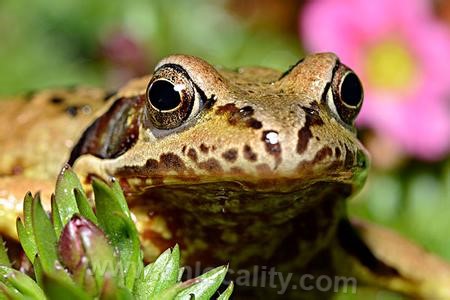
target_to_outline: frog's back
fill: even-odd
[[[31,178],[48,179],[54,179],[64,163],[69,157],[70,151],[83,131],[92,121],[96,113],[108,97],[107,93],[100,89],[90,88],[72,88],[43,91],[20,98],[13,98],[0,101],[0,110],[2,114],[0,121],[0,143],[1,147],[0,164],[0,176],[19,175]]]

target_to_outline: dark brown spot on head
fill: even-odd
[[[251,117],[254,113],[254,109],[250,106],[246,106],[242,107],[239,111],[241,115],[241,116],[246,117]]]
[[[254,129],[258,129],[262,128],[262,122],[259,121],[254,118],[249,118],[246,122],[247,126]]]
[[[233,114],[239,111],[239,110],[234,103],[228,103],[222,106],[219,106],[216,111],[216,114],[221,115],[223,115],[227,113]]]
[[[198,167],[201,169],[207,170],[208,172],[213,173],[218,173],[223,172],[223,170],[220,164],[216,159],[212,158],[211,158],[207,160],[206,161],[198,163]]]
[[[65,112],[72,117],[76,117],[80,108],[79,106],[71,105],[67,107],[66,106]]]
[[[312,136],[312,133],[309,127],[304,126],[304,127],[299,130],[298,133],[297,152],[297,153],[301,154],[305,152],[307,148],[309,141]]]
[[[146,161],[145,168],[150,173],[152,173],[158,169],[159,165],[158,161],[154,159],[149,159]]]
[[[347,169],[351,168],[353,166],[354,162],[354,154],[345,144],[345,150],[346,150],[345,154],[344,167]]]
[[[310,107],[301,106],[305,113],[305,126],[320,126],[324,124],[323,120],[320,116],[318,105],[316,102],[313,102]]]
[[[64,100],[62,97],[57,96],[53,96],[53,97],[49,99],[50,103],[55,104],[61,104],[65,101]]]
[[[120,178],[126,178],[138,176],[142,176],[149,177],[154,175],[157,171],[159,168],[159,163],[157,160],[153,159],[148,159],[145,165],[143,166],[125,166],[118,169],[114,175]],[[121,184],[122,186],[122,182],[121,180]]]
[[[303,127],[299,130],[298,135],[297,151],[300,155],[306,151],[309,141],[313,136],[310,128],[313,126],[320,126],[324,125],[324,123],[320,116],[320,115],[317,109],[318,104],[315,102],[313,102],[310,107],[301,106],[305,113],[305,123]]]
[[[250,146],[249,145],[245,145],[243,149],[244,158],[250,161],[256,161],[257,159],[257,154],[253,152]]]
[[[216,114],[221,115],[228,115],[228,120],[229,124],[233,125],[237,125],[249,127],[254,129],[258,129],[262,128],[262,123],[256,119],[252,117],[254,115],[254,111],[253,107],[249,106],[245,106],[239,109],[234,103],[229,103],[222,106],[218,107]]]
[[[183,171],[186,169],[184,162],[181,160],[179,156],[173,153],[169,152],[170,153],[162,154],[160,157],[160,167],[164,169],[170,170],[174,170],[178,172]]]
[[[327,167],[327,171],[330,171],[328,172],[333,173],[340,169],[341,169],[342,165],[342,161],[338,160],[335,160],[331,162]]]
[[[190,148],[187,153],[187,156],[192,160],[195,162],[197,162],[198,158],[196,150],[192,148]]]
[[[201,153],[202,152],[206,154],[209,152],[209,147],[208,147],[204,144],[202,143],[200,146]]]
[[[230,162],[235,162],[237,158],[238,152],[236,149],[230,149],[226,151],[222,154],[222,157],[226,160]]]
[[[341,155],[341,151],[339,147],[335,147],[335,155],[337,159],[339,159]]]
[[[332,149],[328,146],[324,146],[323,148],[318,151],[312,160],[300,162],[297,167],[297,170],[306,174],[310,173],[312,168],[314,168],[317,163],[323,160],[327,157],[333,155]],[[335,170],[339,168],[340,162],[338,161],[333,161],[333,162],[327,165],[327,169],[330,170]]]
[[[326,146],[325,146],[317,152],[312,162],[313,163],[315,163],[324,160],[326,157],[331,156],[332,156],[332,150],[330,147]]]
[[[185,154],[187,147],[187,145],[183,145],[182,149],[182,153]]]

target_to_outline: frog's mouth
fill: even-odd
[[[304,183],[298,181],[284,182],[282,188],[260,189],[252,184],[233,181],[204,183],[164,185],[148,187],[139,191],[132,189],[123,184],[129,203],[131,207],[145,207],[147,211],[165,214],[169,211],[184,211],[193,214],[201,223],[210,222],[237,224],[256,218],[266,220],[268,224],[280,224],[329,200],[330,204],[348,197],[354,192],[355,187],[351,182],[337,181],[319,181]],[[289,184],[290,188],[286,189]]]
[[[143,167],[130,166],[119,169],[112,167],[108,169],[108,162],[89,155],[78,160],[75,169],[84,178],[100,177],[106,180],[113,175],[120,183],[131,206],[145,207],[148,211],[161,212],[175,210],[189,212],[201,218],[210,219],[210,215],[217,214],[216,220],[220,219],[224,222],[250,216],[261,218],[266,218],[272,222],[281,222],[306,211],[324,201],[331,201],[347,198],[362,186],[367,175],[367,156],[362,154],[350,164],[334,164],[319,166],[307,166],[302,170],[292,174],[282,173],[270,173],[270,176],[262,174],[253,177],[248,174],[214,174],[202,175],[186,172],[152,172],[150,164]]]

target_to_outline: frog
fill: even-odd
[[[296,275],[305,274],[312,276],[347,276],[365,284],[415,297],[450,299],[450,267],[448,263],[390,230],[360,219],[349,217],[347,213],[347,200],[360,191],[366,181],[370,164],[369,154],[357,137],[355,121],[363,103],[363,86],[358,76],[333,53],[318,53],[305,56],[285,72],[263,67],[242,67],[233,70],[214,66],[199,58],[188,55],[172,55],[163,59],[156,65],[153,74],[131,80],[117,91],[107,92],[97,88],[75,87],[35,92],[24,97],[0,102],[0,144],[2,148],[0,159],[0,233],[12,240],[17,239],[14,224],[22,209],[23,197],[28,190],[40,191],[44,207],[48,210],[54,182],[62,166],[71,166],[87,187],[94,178],[107,181],[114,179],[121,185],[138,229],[145,258],[151,262],[164,250],[178,244],[183,251],[182,262],[189,267],[199,264],[204,268],[228,263],[230,270],[250,270],[256,266]],[[300,297],[324,299],[333,295],[309,288],[292,290],[287,293]],[[274,291],[266,288],[263,295]]]

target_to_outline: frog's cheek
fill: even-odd
[[[115,158],[121,155],[131,148],[137,142],[139,135],[139,130],[143,106],[143,98],[138,96],[130,98],[120,98],[115,101],[106,112],[94,121],[84,132],[72,151],[68,163],[72,166],[78,158],[85,154],[90,154],[103,159]]]

